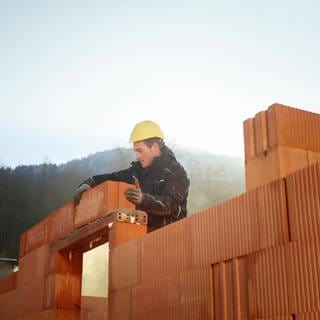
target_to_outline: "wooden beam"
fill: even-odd
[[[51,252],[60,251],[70,251],[76,253],[88,251],[104,243],[108,242],[109,238],[109,229],[112,225],[114,223],[118,221],[135,224],[147,224],[147,215],[145,212],[137,210],[120,209],[115,211],[109,212],[94,220],[73,230],[50,244],[50,248]]]

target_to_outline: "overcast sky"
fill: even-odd
[[[38,0],[0,0],[0,55],[1,59],[0,86],[0,165],[12,166],[50,162],[59,164],[97,152],[116,147],[130,147],[128,140],[132,128],[138,121],[150,119],[160,123],[168,143],[201,148],[214,153],[243,157],[243,121],[277,102],[294,107],[320,113],[320,49],[319,45],[320,19],[320,1],[264,1],[167,0],[155,1]]]

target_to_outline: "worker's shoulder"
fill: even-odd
[[[182,176],[187,176],[187,173],[184,167],[179,161],[175,159],[172,159],[168,161],[164,167],[164,169],[172,172],[175,176],[180,175],[178,176],[184,175]]]

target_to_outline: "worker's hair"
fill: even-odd
[[[155,143],[159,145],[159,146],[161,150],[164,145],[164,143],[163,139],[156,137],[152,137],[154,138],[149,138],[144,140],[145,144],[150,148],[151,148],[151,146]]]

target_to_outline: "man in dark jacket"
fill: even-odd
[[[148,214],[148,233],[187,216],[187,200],[189,185],[190,183],[185,170],[181,164],[177,161],[173,152],[164,143],[163,138],[163,134],[160,128],[155,122],[147,120],[137,124],[132,131],[130,138],[134,148],[136,161],[132,162],[130,168],[107,174],[96,175],[84,181],[79,187],[75,198],[76,202],[80,199],[82,192],[108,180],[125,182],[131,184],[136,184],[137,188],[126,188],[125,195],[128,200],[135,204],[137,209],[144,211]]]

